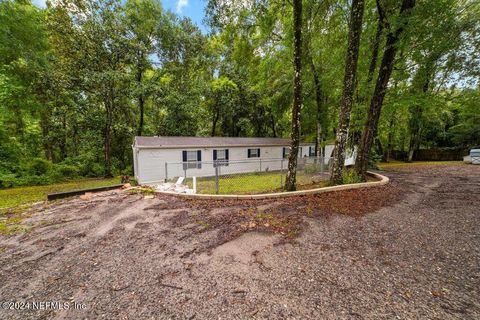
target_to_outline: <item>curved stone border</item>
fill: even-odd
[[[371,172],[367,172],[367,174],[375,178],[379,179],[379,181],[368,182],[342,185],[297,191],[285,192],[263,194],[243,195],[236,195],[228,194],[224,195],[208,194],[189,194],[166,191],[156,191],[156,193],[187,198],[204,199],[212,199],[216,200],[227,199],[262,199],[281,198],[286,197],[308,195],[343,190],[365,188],[384,185],[389,182],[389,178],[380,174]]]

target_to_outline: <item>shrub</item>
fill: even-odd
[[[360,183],[362,180],[360,176],[354,169],[345,169],[342,173],[342,183],[345,184],[349,184]]]
[[[27,165],[27,172],[32,175],[38,175],[36,176],[48,174],[52,167],[53,166],[51,162],[47,160],[39,158],[34,158],[34,159],[30,161]]]
[[[377,163],[381,161],[382,159],[382,155],[378,154],[376,150],[373,147],[369,155],[367,167],[373,169],[378,169]]]
[[[18,180],[15,175],[16,174],[6,173],[0,173],[0,188],[8,188],[18,185]]]
[[[80,170],[77,166],[73,165],[65,164],[58,164],[54,166],[55,175],[54,177],[58,179],[69,178],[74,178],[78,176],[80,171]]]
[[[95,177],[102,176],[104,169],[104,168],[101,164],[93,162],[87,162],[82,165],[80,169],[80,173],[82,176],[91,177]]]
[[[42,185],[50,184],[54,182],[55,182],[55,180],[52,176],[48,175],[27,175],[26,176],[22,176],[22,177],[17,179],[17,186]]]

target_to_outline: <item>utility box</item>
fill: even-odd
[[[471,163],[474,164],[480,165],[480,149],[471,149],[470,151]]]

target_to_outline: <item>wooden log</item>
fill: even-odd
[[[47,199],[48,201],[60,199],[74,196],[81,195],[87,192],[95,192],[106,191],[120,188],[124,185],[120,184],[115,185],[102,187],[75,190],[64,192],[55,193],[49,194],[47,195]]]

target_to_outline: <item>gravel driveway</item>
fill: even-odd
[[[0,236],[0,301],[31,302],[55,302],[68,303],[69,309],[44,306],[44,310],[0,310],[0,319],[256,319],[480,319],[480,166],[456,165],[399,167],[382,172],[391,178],[391,184],[382,187],[273,201],[223,202],[181,200],[163,196],[150,199],[123,191],[103,192],[87,200],[75,199],[52,205],[39,207],[22,222],[32,228],[27,233],[11,236]]]

